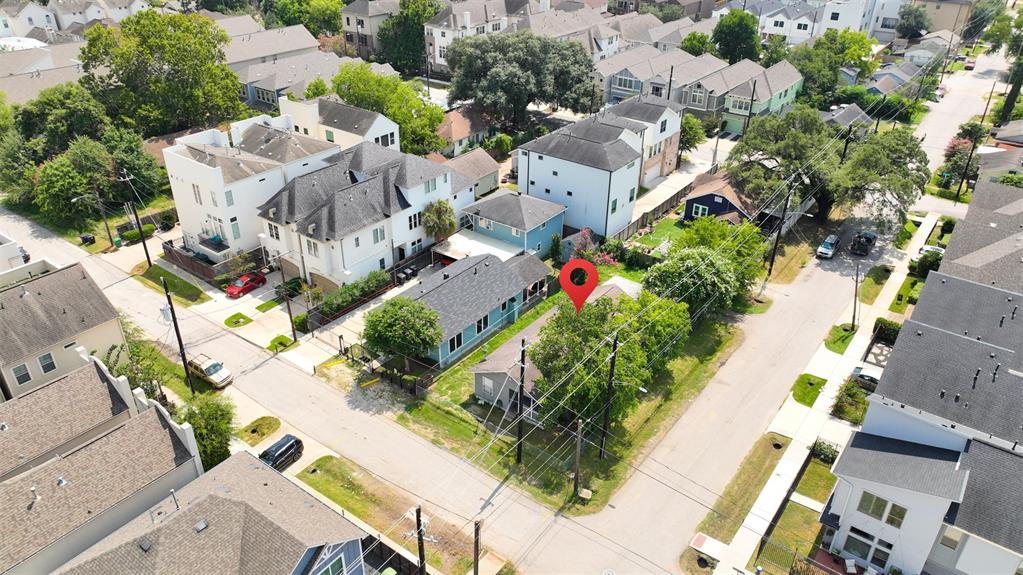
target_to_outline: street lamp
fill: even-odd
[[[100,211],[108,237],[110,245],[114,245],[112,234],[107,220],[106,213],[99,195],[98,190],[93,190],[95,201]],[[89,197],[89,194],[83,194],[71,199],[71,203],[75,203],[82,198]]]
[[[285,253],[274,256],[278,260],[278,264],[281,274],[281,280],[282,292],[281,294],[285,301],[294,342],[298,341],[297,331],[294,320],[290,303],[290,298],[287,292],[286,279],[283,265],[281,265],[281,258],[285,255],[292,253],[295,250],[291,250]],[[260,241],[260,246],[263,250],[265,263],[269,264],[270,259],[267,254],[269,254],[265,247],[264,242],[266,236],[263,232],[257,235]]]

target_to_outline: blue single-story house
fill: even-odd
[[[437,312],[443,334],[442,341],[438,347],[429,351],[426,356],[444,367],[489,337],[504,325],[515,321],[522,312],[543,299],[546,294],[547,278],[550,272],[546,264],[534,255],[521,254],[504,261],[495,255],[485,254],[461,259],[425,278],[421,284],[406,294],[413,299],[420,301]]]
[[[736,225],[742,222],[753,219],[755,209],[730,185],[723,171],[712,174],[701,174],[695,179],[691,192],[684,197],[684,210],[682,219],[687,221],[701,217],[711,216],[726,220]]]

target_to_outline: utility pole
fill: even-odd
[[[840,164],[844,163],[847,153],[850,141],[853,128],[853,124],[850,124],[849,128],[845,137],[845,141],[843,151],[841,157]]]
[[[418,572],[419,575],[426,575],[426,561],[425,556],[424,533],[421,516],[421,505],[417,504],[415,512],[416,525],[418,548],[418,557],[419,561]]]
[[[879,127],[880,122],[883,115],[882,111],[887,98],[887,94],[882,96],[882,100],[878,107],[877,111],[878,115],[877,121],[875,127],[874,134],[878,133]]]
[[[956,194],[955,203],[958,203],[960,199],[960,195],[964,184],[969,174],[969,170],[976,147],[976,142],[972,142],[971,149],[968,158],[961,175]]]
[[[480,528],[481,522],[480,520],[474,520],[474,542],[473,565],[473,575],[479,575],[479,562],[481,546]]]
[[[858,302],[858,289],[859,283],[860,263],[857,261],[855,269],[854,282],[854,297],[853,306],[852,329],[854,332],[856,329],[857,312]]]
[[[577,499],[579,495],[580,485],[581,456],[582,440],[582,419],[576,419],[576,437],[575,460],[575,468],[573,490],[574,495]]]
[[[616,361],[619,339],[618,333],[616,333],[613,344],[607,383],[606,400],[603,417],[603,423],[600,443],[599,458],[603,460],[606,456],[606,443],[610,421],[611,409],[614,393],[614,382],[616,365]]]
[[[712,160],[712,166],[717,165],[717,160],[718,146],[720,139],[720,135],[721,131],[720,126],[720,121],[719,123],[716,135],[715,143],[713,151]]]
[[[290,297],[286,283],[286,278],[280,255],[278,257],[278,263],[281,274],[281,280],[282,294],[281,294],[285,301],[291,327],[294,342],[298,341],[297,333],[290,303]]]
[[[751,117],[753,113],[753,108],[755,101],[755,96],[757,83],[757,79],[754,79],[753,81],[750,99],[750,107],[746,118],[744,123],[743,132],[745,134],[749,124]]]
[[[186,378],[192,397],[195,395],[193,382],[188,365],[184,346],[176,315],[175,309],[165,278],[161,276],[161,281],[163,289],[165,293],[174,329],[179,347],[179,351]]]
[[[994,80],[992,86],[989,96],[986,102],[984,110],[979,123],[983,124],[987,113],[989,108],[990,102],[993,96],[993,93],[996,87],[997,81],[998,80]]]
[[[97,206],[101,214],[110,245],[112,248],[114,245],[113,237],[112,235],[107,218],[106,211],[99,194],[98,189],[93,190]]]
[[[517,432],[516,455],[516,464],[521,464],[522,460],[524,427],[523,422],[523,406],[526,360],[526,338],[522,338],[521,342],[519,378],[519,385],[517,407]]]
[[[947,47],[945,56],[943,60],[942,69],[939,78],[939,86],[943,80],[944,75],[946,72],[950,53],[951,47],[951,40]]]
[[[780,240],[786,220],[789,203],[794,190],[794,186],[786,196],[782,214],[773,246],[771,258],[769,265],[768,278],[772,275],[773,269]]]
[[[153,266],[144,234],[142,224],[137,211],[136,206],[134,201],[128,201],[134,219],[136,230],[139,232],[140,238],[146,258],[148,268]]]

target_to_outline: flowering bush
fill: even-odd
[[[596,255],[594,263],[598,265],[615,265],[618,263],[613,256],[613,255],[605,252],[601,252]]]

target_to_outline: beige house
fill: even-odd
[[[477,148],[444,162],[447,166],[472,180],[474,197],[478,199],[498,188],[500,164],[493,159],[483,148]]]
[[[364,142],[372,142],[397,151],[400,150],[400,130],[398,125],[384,115],[346,104],[336,94],[309,100],[292,100],[287,95],[278,101],[281,114],[290,116],[295,132],[338,144],[343,150]]]
[[[92,355],[103,355],[112,347],[124,342],[117,311],[80,264],[69,266],[7,286],[0,293],[0,322],[4,327],[4,337],[0,338],[0,402],[16,398],[80,368],[84,363],[77,347]]]
[[[930,19],[931,27],[927,32],[943,30],[961,31],[968,21],[978,0],[913,0],[912,4],[922,7]]]
[[[378,47],[378,32],[385,19],[399,12],[399,2],[395,0],[357,0],[342,7],[342,27],[345,41],[349,49],[357,56],[368,60],[376,51]]]

